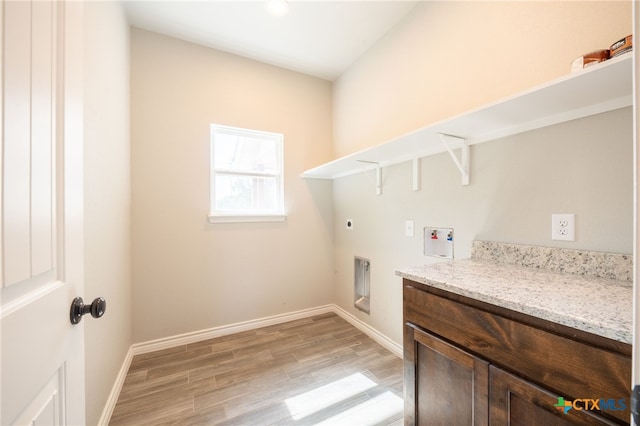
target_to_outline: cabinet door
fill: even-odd
[[[623,423],[608,420],[596,414],[592,411],[571,409],[566,412],[561,407],[557,407],[559,401],[558,396],[534,384],[517,377],[494,366],[490,366],[490,426],[505,426],[509,425],[530,426],[605,425],[618,425]]]
[[[405,365],[405,386],[411,388],[405,397],[407,400],[405,418],[407,424],[452,426],[450,425],[466,425],[483,426],[488,424],[488,363],[459,349],[434,336],[407,325],[407,335],[410,345],[411,356],[404,359],[413,364],[412,366]]]

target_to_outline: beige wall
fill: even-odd
[[[375,196],[374,175],[359,174],[334,181],[335,302],[398,343],[402,341],[401,280],[394,275],[394,268],[433,261],[422,254],[422,228],[426,226],[454,227],[456,258],[469,258],[472,239],[476,239],[626,253],[631,253],[633,229],[632,120],[630,108],[575,121],[472,147],[471,186],[461,187],[459,173],[446,153],[422,159],[422,190],[414,193],[411,188],[412,170],[410,162],[383,169],[384,195]],[[423,2],[404,21],[361,58],[334,83],[334,153],[338,157],[382,142],[427,125],[570,73],[570,61],[584,53],[609,46],[614,41],[631,33],[631,1],[619,2]],[[372,262],[371,316],[364,315],[353,308],[353,256],[368,257]],[[569,243],[550,241],[551,213],[576,213],[577,242]],[[404,220],[415,220],[416,237],[408,238],[404,236]],[[354,231],[344,230],[344,219],[351,218],[356,222]]]
[[[569,73],[571,60],[588,52],[609,47],[615,41],[631,33],[631,1],[537,1],[533,2],[513,1],[494,2],[472,1],[427,1],[419,4],[403,21],[344,73],[334,84],[334,154],[338,157],[384,142],[406,133],[516,93]]]
[[[85,319],[86,417],[88,425],[97,424],[106,402],[132,341],[131,318],[130,205],[129,82],[129,28],[119,2],[85,2],[85,145],[84,150],[85,174],[85,302],[91,302],[95,297],[102,296],[108,301],[105,316],[98,320],[90,318]]]
[[[132,192],[134,341],[139,342],[318,306],[331,302],[333,277],[332,208],[331,182],[306,182],[298,176],[303,170],[331,158],[331,84],[325,81],[141,30],[133,29],[131,42]],[[209,194],[209,123],[284,133],[286,223],[208,224],[207,217]]]

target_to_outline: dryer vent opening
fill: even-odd
[[[370,260],[358,257],[354,257],[354,306],[358,309],[368,314],[370,313],[370,268],[371,270]]]

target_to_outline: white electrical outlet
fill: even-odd
[[[552,240],[571,241],[575,241],[575,214],[552,214],[552,218],[551,233]]]

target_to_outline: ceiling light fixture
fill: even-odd
[[[286,15],[289,11],[289,5],[287,0],[266,0],[266,8],[269,13],[274,16],[279,17]]]

